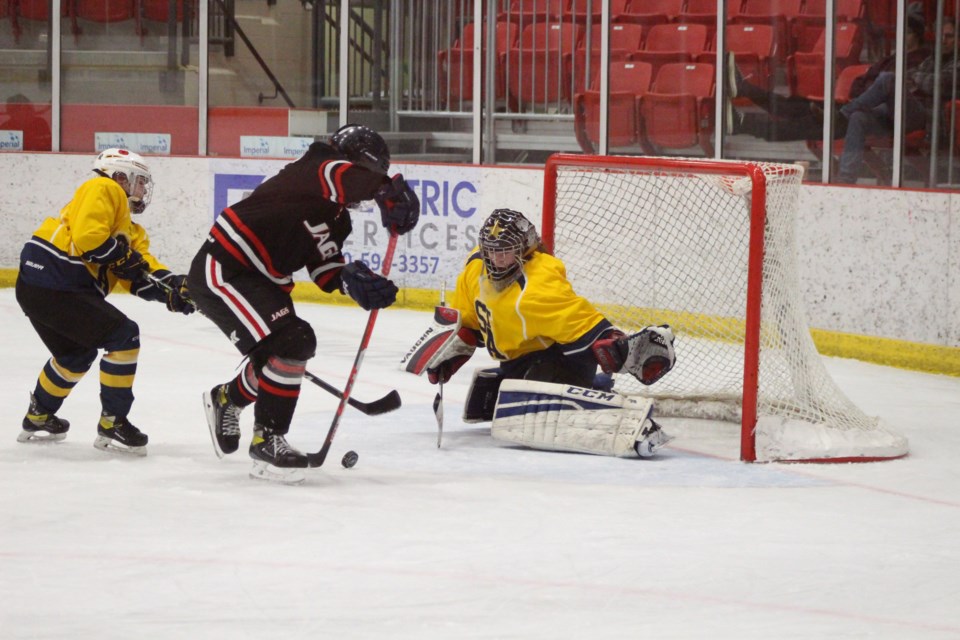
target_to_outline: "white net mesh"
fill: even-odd
[[[617,389],[657,398],[657,414],[741,422],[744,383],[748,258],[750,254],[751,201],[755,191],[745,163],[729,162],[730,174],[699,173],[688,160],[624,158],[622,165],[594,165],[586,155],[581,164],[557,167],[554,221],[554,252],[565,261],[571,281],[579,293],[594,302],[615,325],[630,333],[650,324],[670,323],[676,334],[677,367],[659,382],[647,388],[628,375],[618,376]],[[794,237],[794,221],[802,169],[798,166],[753,163],[762,168],[766,181],[766,214],[759,357],[756,444],[757,460],[799,460],[896,457],[907,453],[907,441],[861,411],[837,387],[825,369],[809,333],[798,284]],[[545,210],[544,225],[550,225],[550,212]]]

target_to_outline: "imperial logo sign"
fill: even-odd
[[[23,132],[19,130],[0,130],[0,151],[7,152],[12,152],[23,151]]]

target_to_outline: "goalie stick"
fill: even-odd
[[[342,414],[349,398],[366,350],[370,340],[379,309],[373,309],[370,313],[359,348],[342,394],[341,400],[334,416],[326,438],[320,450],[315,453],[307,453],[308,467],[313,468],[322,466],[326,458],[337,431]],[[385,278],[389,274],[398,239],[398,235],[395,229],[391,229],[390,236],[383,261],[382,274]]]
[[[438,429],[437,440],[437,449],[441,448],[443,432],[443,376],[441,375],[439,379],[439,390],[433,402],[433,409],[436,417]],[[445,282],[441,284],[440,301],[440,308],[445,307]],[[439,310],[435,313],[439,314]]]
[[[392,390],[386,395],[371,402],[364,402],[350,397],[348,404],[366,415],[378,415],[396,410],[402,406],[401,398],[396,390]],[[339,399],[343,399],[343,394],[335,387],[308,371],[303,374],[308,380]],[[157,278],[150,273],[146,273],[146,278],[157,286],[169,292],[173,289],[169,284]],[[189,304],[199,311],[194,301],[188,300]]]

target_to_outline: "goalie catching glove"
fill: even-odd
[[[608,374],[626,371],[632,374],[643,384],[650,385],[662,378],[665,374],[671,370],[675,363],[674,334],[668,325],[646,327],[641,331],[628,337],[620,331],[613,331],[609,337],[595,341],[592,347],[593,353],[603,372]]]
[[[366,311],[388,307],[395,302],[398,289],[391,280],[373,272],[363,261],[355,261],[342,267],[340,274],[343,293],[348,295]]]

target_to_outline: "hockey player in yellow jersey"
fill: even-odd
[[[519,428],[521,435],[516,440],[508,433],[504,438],[534,447],[622,455],[629,450],[647,458],[668,440],[650,417],[651,403],[637,403],[611,391],[613,382],[608,373],[629,372],[645,384],[654,384],[674,366],[673,333],[668,326],[650,327],[629,337],[612,325],[594,305],[575,292],[562,261],[545,251],[535,227],[519,211],[496,209],[480,229],[479,244],[467,258],[445,312],[455,321],[426,334],[415,346],[407,371],[427,374],[431,383],[444,383],[469,360],[478,344],[484,346],[500,367],[476,371],[464,410],[464,421],[473,422],[494,419],[493,435],[498,437],[498,420],[513,432]],[[590,398],[589,408],[602,416],[600,429],[593,429],[586,437],[579,431],[574,435],[575,445],[552,436],[547,443],[539,435],[528,438],[522,432],[533,433],[532,422],[548,420],[550,433],[557,429],[557,416],[543,407],[574,406],[569,395]],[[623,426],[626,413],[632,413],[630,430]],[[528,386],[509,382],[521,380],[534,382]],[[559,417],[562,429],[566,414]],[[598,365],[605,375],[597,375]]]
[[[575,293],[561,261],[543,250],[535,229],[521,214],[502,209],[494,212],[481,231],[481,244],[469,256],[457,282],[450,306],[460,311],[463,326],[478,332],[491,356],[501,362],[505,377],[530,378],[590,386],[593,382],[597,363],[590,358],[582,359],[576,355],[585,351],[598,339],[614,332],[613,326],[585,299]]]
[[[51,354],[37,380],[18,440],[24,442],[65,439],[70,422],[55,415],[75,385],[91,367],[100,349],[105,352],[100,361],[101,412],[94,446],[104,450],[122,450],[144,455],[148,437],[127,419],[134,399],[132,390],[139,350],[139,329],[136,323],[104,299],[117,285],[144,299],[163,302],[171,311],[187,314],[193,312],[183,275],[174,275],[150,253],[147,232],[131,220],[131,212],[143,213],[152,198],[152,176],[142,157],[125,149],[107,149],[96,157],[93,168],[95,176],[84,182],[57,217],[47,218],[23,247],[16,287],[17,301]]]

